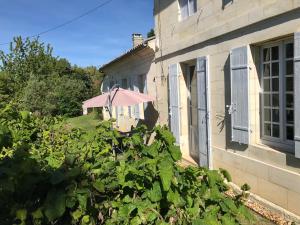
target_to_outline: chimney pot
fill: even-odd
[[[143,43],[144,41],[144,39],[142,35],[143,34],[135,33],[133,35],[132,33],[133,48],[134,48]]]

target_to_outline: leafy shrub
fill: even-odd
[[[210,171],[204,168],[189,167],[185,169],[176,164],[181,158],[180,149],[174,144],[175,140],[166,127],[157,127],[152,131],[147,131],[144,126],[137,128],[131,137],[123,137],[115,130],[111,130],[111,122],[102,122],[97,129],[97,134],[92,137],[88,143],[82,141],[83,132],[79,130],[70,131],[62,127],[60,119],[50,118],[36,118],[25,112],[21,113],[17,112],[11,107],[7,107],[5,113],[0,112],[0,124],[7,126],[11,133],[13,145],[1,149],[0,168],[0,216],[1,224],[89,224],[133,224],[194,224],[240,224],[246,219],[252,218],[239,197],[232,199],[223,194],[228,188],[224,181],[224,176],[219,171]],[[154,142],[148,144],[151,135],[155,136]]]

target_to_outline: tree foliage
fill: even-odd
[[[155,33],[154,29],[151,29],[147,34],[147,38],[151,38],[151,37],[155,36]]]
[[[137,128],[131,137],[123,137],[116,130],[112,130],[110,122],[101,122],[97,129],[97,133],[87,142],[82,141],[83,132],[79,130],[69,130],[63,126],[60,118],[41,118],[33,116],[29,113],[16,111],[14,106],[10,105],[0,112],[0,141],[4,140],[3,136],[8,137],[12,140],[8,143],[1,142],[0,155],[0,220],[2,225],[21,224],[80,224],[85,225],[104,224],[109,225],[126,224],[130,225],[141,224],[191,224],[195,225],[232,224],[240,224],[251,217],[248,211],[243,204],[243,197],[229,198],[224,193],[228,188],[224,181],[223,173],[216,171],[209,171],[203,168],[189,167],[185,169],[177,165],[177,161],[181,159],[180,148],[174,144],[175,140],[171,133],[164,127],[157,127],[151,131],[147,131],[144,126]],[[154,135],[154,142],[148,143],[149,138]],[[112,145],[119,154],[115,156]]]
[[[101,74],[95,67],[81,68],[77,66],[73,66],[65,59],[53,56],[53,49],[50,45],[46,45],[37,39],[32,40],[28,39],[24,40],[19,36],[12,41],[8,54],[0,50],[0,101],[1,99],[0,108],[11,101],[15,101],[19,103],[19,108],[27,110],[42,115],[58,115],[75,116],[80,114],[82,102],[95,94],[99,94]]]

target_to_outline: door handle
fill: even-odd
[[[232,115],[235,110],[236,112],[236,106],[235,108],[236,104],[232,103],[234,104],[228,105],[226,105],[226,107],[228,110],[229,115]]]

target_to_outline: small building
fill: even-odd
[[[102,89],[103,93],[108,92],[114,85],[118,84],[121,88],[148,94],[154,97],[156,97],[160,88],[160,84],[156,76],[155,55],[155,37],[144,40],[141,34],[132,34],[133,48],[110,62],[102,66],[100,69],[104,74]],[[121,131],[129,131],[133,125],[133,128],[139,124],[144,124],[151,128],[159,121],[159,114],[158,112],[159,108],[154,101],[154,103],[148,103],[125,107],[113,107],[112,114],[116,121],[117,128]],[[104,119],[109,119],[109,113],[104,109],[103,115]]]
[[[194,159],[199,165],[214,169],[225,168],[232,174],[233,182],[239,185],[246,183],[250,184],[252,192],[284,209],[300,216],[300,66],[300,1],[289,0],[155,0],[155,30],[157,42],[156,60],[158,76],[168,78],[168,88],[161,88],[157,104],[161,105],[163,119],[159,122],[169,124],[185,157]],[[166,117],[165,110],[169,108],[170,117]]]

